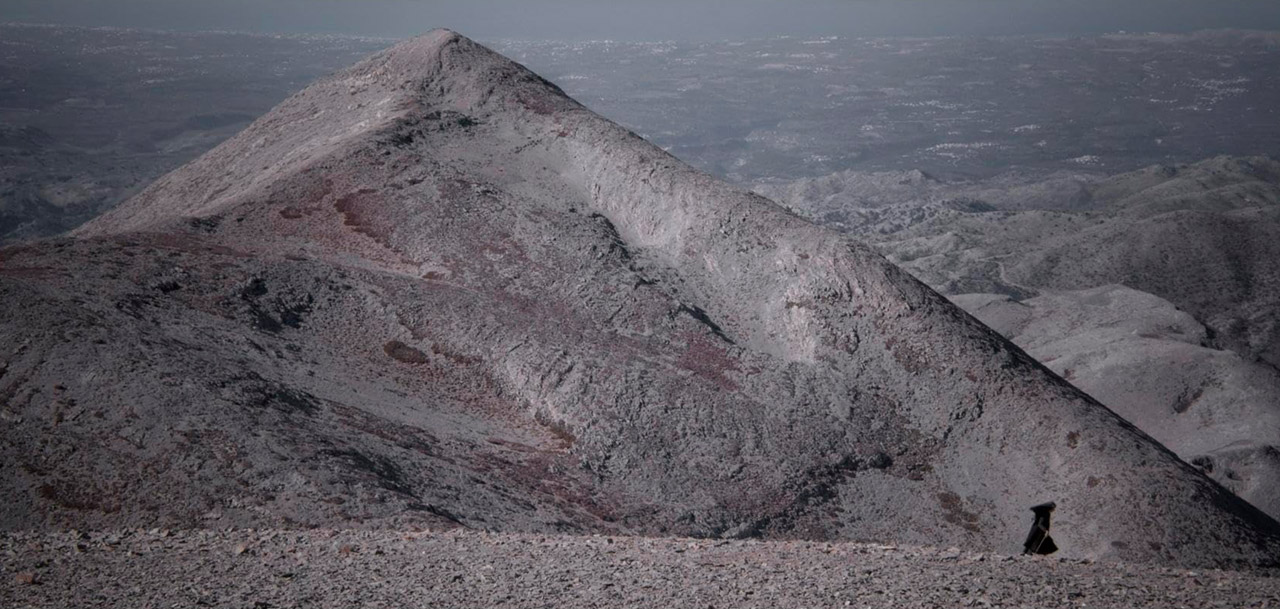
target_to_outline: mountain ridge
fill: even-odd
[[[191,403],[153,414],[179,427],[223,413],[265,407],[284,413],[255,415],[300,435],[245,440],[242,419],[214,421],[231,443],[244,443],[250,470],[269,470],[271,485],[240,471],[227,476],[259,501],[258,512],[333,523],[307,505],[322,487],[346,504],[395,514],[395,501],[459,525],[502,530],[609,530],[700,535],[875,539],[1013,548],[1026,530],[1026,507],[1052,498],[1060,503],[1054,536],[1067,556],[1210,565],[1273,564],[1280,547],[1276,524],[869,248],[803,220],[768,201],[699,173],[620,127],[596,116],[532,73],[453,32],[437,31],[372,58],[304,90],[227,142],[76,232],[76,240],[7,251],[4,288],[35,310],[54,297],[68,314],[103,299],[92,332],[118,332],[160,319],[127,342],[179,360],[188,379],[251,373],[246,394],[189,392]],[[9,319],[5,338],[37,341],[12,363],[35,393],[71,393],[74,403],[153,404],[157,392],[146,374],[131,374],[114,388],[65,386],[39,370],[75,366],[85,357],[54,336],[32,337],[29,320]],[[193,305],[206,315],[190,323],[215,340],[217,354],[200,356],[173,343]],[[66,268],[63,256],[96,270],[133,258],[145,271],[94,273]],[[336,469],[295,476],[306,461],[289,452],[321,455]],[[47,463],[30,469],[31,479],[84,476]],[[54,488],[21,507],[38,514],[44,494],[74,503]],[[138,452],[167,437],[162,430],[135,440]],[[174,278],[167,257],[184,260],[189,277]],[[66,423],[94,438],[93,417]],[[254,364],[236,351],[245,341],[258,346]],[[46,440],[67,432],[55,427],[29,431]],[[11,437],[8,453],[38,450]],[[58,408],[33,398],[27,408]]]

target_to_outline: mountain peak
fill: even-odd
[[[435,29],[425,34],[406,40],[372,56],[336,74],[335,78],[339,80],[363,79],[367,81],[375,81],[385,86],[405,85],[433,77],[458,66],[474,62],[479,58],[494,59],[494,53],[464,36],[448,29]]]
[[[439,29],[400,43],[318,83],[319,88],[341,88],[345,86],[354,94],[367,90],[405,93],[420,106],[450,106],[454,109],[478,112],[489,102],[499,101],[498,107],[490,110],[511,110],[513,101],[518,106],[529,106],[528,101],[534,98],[558,98],[561,103],[570,101],[559,88],[543,79],[519,64],[452,30]]]
[[[306,442],[353,476],[381,475],[383,487],[458,522],[515,530],[546,530],[562,518],[577,530],[875,539],[1011,550],[1024,538],[1027,506],[1058,500],[1053,537],[1066,555],[1196,564],[1273,563],[1280,554],[1277,526],[940,296],[866,248],[684,164],[623,128],[591,113],[527,69],[454,33],[440,30],[385,51],[298,93],[237,136],[81,230],[85,269],[104,264],[89,249],[148,239],[158,273],[173,270],[167,247],[193,252],[180,288],[144,298],[115,267],[85,274],[96,298],[124,295],[95,305],[118,325],[184,333],[191,310],[211,310],[198,334],[225,354],[186,349],[189,333],[160,343],[135,332],[119,340],[178,346],[165,356],[190,364],[180,373],[104,372],[121,383],[83,400],[130,405],[158,395],[153,378],[199,378],[191,386],[225,387],[243,369],[244,343],[277,356],[261,369],[283,380],[253,390],[346,424],[309,428]],[[198,413],[237,412],[240,394],[204,392],[179,403]],[[88,368],[75,344],[62,341],[29,350],[42,360]],[[274,508],[302,519],[320,500],[309,499]],[[263,456],[263,468],[301,469]],[[152,304],[169,312],[125,317]],[[158,275],[145,285],[169,286],[175,281]],[[299,453],[274,445],[262,455]],[[230,435],[249,433],[229,417]],[[519,507],[525,499],[559,511]]]
[[[548,116],[566,110],[583,109],[559,89],[519,64],[451,30],[437,29],[389,48],[313,84],[281,103],[239,134],[185,167],[161,178],[141,194],[75,230],[73,234],[85,236],[146,230],[194,216],[206,216],[260,194],[260,188],[324,160],[339,157],[366,143],[380,141],[399,128],[445,119],[463,125],[506,115],[506,123],[522,123],[526,115]],[[155,200],[163,192],[164,202]]]

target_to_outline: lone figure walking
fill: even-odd
[[[1054,501],[1034,506],[1031,509],[1036,516],[1032,527],[1024,544],[1024,555],[1036,554],[1047,555],[1056,552],[1058,548],[1049,534],[1050,528],[1050,516],[1056,505]]]

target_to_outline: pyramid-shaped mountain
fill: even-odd
[[[864,247],[695,170],[580,105],[528,70],[453,32],[437,31],[381,53],[296,94],[236,137],[65,239],[1,251],[0,393],[4,396],[4,526],[461,526],[491,530],[867,540],[1020,551],[1036,504],[1054,500],[1053,535],[1062,555],[1194,565],[1273,564],[1280,555],[1277,525],[926,287]]]

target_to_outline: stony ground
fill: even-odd
[[[1280,607],[1280,578],[1269,572],[1197,571],[975,553],[961,550],[843,543],[728,541],[623,537],[566,537],[480,533],[458,530],[443,532],[230,530],[129,530],[112,532],[0,533],[0,606],[7,607],[313,607],[917,607]]]

